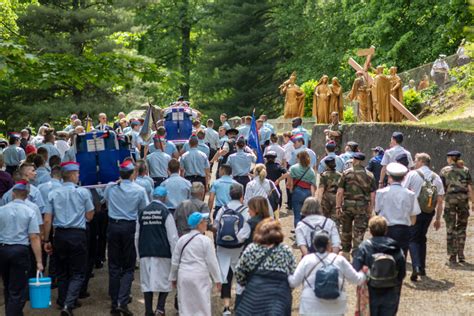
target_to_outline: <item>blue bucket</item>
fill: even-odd
[[[51,305],[51,278],[47,277],[43,277],[42,273],[38,271],[36,277],[37,278],[29,278],[29,290],[30,304],[32,309],[40,309],[49,308]]]

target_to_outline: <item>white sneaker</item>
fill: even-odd
[[[231,311],[230,310],[228,307],[225,307],[223,312],[223,316],[228,316],[232,315]]]

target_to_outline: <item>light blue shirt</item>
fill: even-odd
[[[164,178],[168,177],[168,164],[171,159],[172,159],[171,156],[165,153],[160,150],[158,150],[148,155],[146,159],[151,177],[160,177]]]
[[[254,154],[248,153],[242,150],[238,149],[236,153],[230,155],[227,162],[232,168],[232,176],[236,177],[237,176],[245,176],[249,174],[251,170],[252,163],[256,163],[256,157]]]
[[[25,204],[33,210],[35,214],[36,218],[37,221],[39,225],[43,225],[43,220],[42,215],[40,210],[37,205],[33,203],[27,199],[23,201],[25,202]],[[19,201],[21,201],[20,199]]]
[[[265,122],[264,122],[263,126],[271,130],[272,133],[276,133],[275,132],[273,125],[269,124],[271,123]]]
[[[164,152],[172,157],[175,152],[177,152],[177,149],[175,144],[167,140],[164,146]],[[154,145],[155,144],[150,144],[148,148],[148,152],[151,153],[155,152],[157,150]]]
[[[338,156],[333,152],[329,152],[326,157],[322,158],[318,166],[318,173],[321,174],[326,170],[326,166],[325,162],[324,162],[327,157],[334,157],[335,159],[336,167],[336,171],[341,172],[343,172],[344,165],[344,161]]]
[[[272,133],[272,131],[268,128],[264,126],[262,127],[261,127],[259,131],[260,143],[261,146],[264,145],[265,142],[270,140],[270,137]]]
[[[215,193],[215,207],[221,207],[225,205],[230,202],[231,199],[230,194],[230,188],[232,184],[236,184],[238,183],[234,180],[233,180],[231,176],[223,176],[212,183],[210,191],[211,192]]]
[[[205,169],[209,169],[210,167],[209,161],[207,156],[196,148],[190,148],[188,152],[184,153],[180,160],[182,168],[185,172],[185,176],[198,176],[205,177],[206,175]]]
[[[28,186],[30,187],[30,191],[28,196],[28,200],[32,202],[38,206],[42,214],[43,212],[44,214],[45,206],[45,201],[44,201],[40,192],[37,187],[31,184]],[[3,205],[5,205],[13,200],[13,196],[12,194],[13,188],[12,188],[3,195],[2,200]]]
[[[244,139],[248,140],[248,138],[250,130],[250,125],[242,125],[237,128],[237,129],[239,132],[238,137],[244,136]]]
[[[197,149],[203,153],[209,158],[210,152],[209,146],[206,145],[204,140],[198,140],[198,142]],[[190,148],[189,143],[190,142],[186,142],[183,146],[183,149],[182,149],[184,153],[189,151]]]
[[[61,181],[57,179],[51,178],[52,179],[48,182],[41,184],[37,187],[40,192],[43,201],[48,201],[48,197],[49,193],[58,188],[62,186],[62,182]],[[44,213],[44,208],[43,211]]]
[[[19,245],[24,245],[28,246],[30,244],[29,239],[29,234],[37,234],[40,232],[39,227],[34,210],[27,206],[24,201],[17,199],[0,208],[0,244]]]
[[[53,215],[53,226],[56,228],[69,228],[86,229],[86,220],[85,216],[86,212],[92,211],[94,210],[94,206],[91,193],[87,189],[76,186],[73,182],[64,182],[62,186],[54,190],[48,194],[48,201],[45,209],[45,213],[49,213]]]
[[[308,132],[304,127],[300,126],[298,126],[292,130],[292,133],[293,135],[300,134],[302,135],[305,143],[303,144],[308,147],[309,141],[310,136]]]
[[[353,158],[354,152],[350,151],[344,153],[339,156],[342,160],[345,163],[351,159]]]
[[[223,148],[221,147],[225,144],[224,143],[228,141],[229,139],[225,134],[223,137],[219,138],[219,148]]]
[[[105,190],[104,196],[106,201],[107,201],[109,213],[109,217],[116,220],[122,220],[135,221],[137,218],[138,211],[145,208],[150,203],[145,189],[139,185],[129,180],[122,180],[120,184],[109,184]]]
[[[160,184],[167,189],[168,193],[167,198],[167,202],[168,206],[172,209],[176,209],[180,203],[185,200],[190,198],[191,187],[191,183],[187,180],[180,176],[176,173],[170,175],[168,179]]]
[[[21,161],[26,159],[26,155],[24,150],[20,147],[18,147],[15,145],[11,145],[4,149],[3,153],[4,162],[6,166],[19,166]]]
[[[75,145],[73,145],[67,150],[66,151],[62,159],[62,162],[76,161],[76,150]]]
[[[135,181],[136,183],[144,188],[151,202],[152,198],[152,194],[154,187],[154,183],[153,179],[148,176],[138,176]]]
[[[317,158],[316,154],[310,149],[309,149],[304,145],[302,145],[302,146],[292,152],[291,157],[289,163],[289,165],[293,165],[297,163],[297,154],[300,152],[305,150],[309,154],[310,158],[310,167],[313,168],[316,166]]]
[[[33,184],[36,186],[40,186],[39,185],[50,181],[51,179],[50,171],[45,167],[40,167],[36,169],[36,178]]]
[[[209,127],[205,129],[205,137],[204,142],[209,144],[211,149],[218,149],[219,145],[219,135],[217,131],[216,131],[212,128]]]
[[[226,129],[227,130],[231,129],[231,128],[230,124],[226,121],[220,126],[224,126]]]
[[[38,147],[42,147],[46,148],[46,149],[48,153],[48,159],[49,159],[53,156],[57,156],[61,158],[61,155],[59,151],[53,144],[49,143],[45,143],[41,145]]]

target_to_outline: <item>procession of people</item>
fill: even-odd
[[[336,77],[330,86],[325,75],[316,88],[314,112],[326,123],[332,122],[326,130],[325,156],[317,157],[310,142],[310,133],[302,125],[301,114],[292,119],[292,130],[279,135],[264,114],[257,120],[245,115],[240,126],[231,127],[224,112],[220,116],[220,125],[209,119],[203,127],[198,114],[194,117],[193,132],[186,144],[179,146],[168,140],[162,122],[158,121],[148,139],[142,137],[144,119],[127,117],[120,112],[115,123],[109,123],[105,113],[98,114],[99,123],[94,129],[130,137],[132,157],[120,161],[119,180],[97,188],[83,188],[79,182],[80,165],[76,160],[74,139],[86,129],[78,115],[72,114],[67,127],[44,124],[34,136],[30,128],[9,135],[8,145],[0,152],[0,267],[5,293],[5,316],[21,316],[28,297],[28,279],[40,271],[52,278],[57,297],[58,315],[80,314],[81,304],[90,297],[88,286],[94,270],[108,266],[108,291],[111,315],[133,315],[132,283],[139,282],[143,296],[146,316],[171,314],[171,305],[183,316],[238,315],[290,315],[293,307],[292,288],[302,287],[302,293],[297,306],[300,315],[342,315],[346,313],[349,294],[344,281],[358,285],[369,301],[360,315],[397,315],[408,257],[412,266],[411,282],[420,282],[429,272],[426,234],[432,225],[438,231],[443,216],[446,224],[447,267],[465,263],[466,232],[470,210],[469,201],[474,201],[470,171],[455,147],[446,154],[446,166],[437,174],[430,168],[430,153],[411,153],[404,148],[405,135],[395,131],[390,140],[390,148],[373,147],[372,158],[362,152],[356,138],[343,143],[341,89]],[[302,113],[301,92],[294,82],[296,74],[280,89],[296,98],[288,115]],[[285,244],[281,219],[284,215],[293,216],[292,245]],[[389,109],[374,111],[361,106],[362,115],[369,120],[374,115],[390,118],[397,114]],[[214,285],[220,293],[224,310],[216,310],[211,303]],[[364,78],[353,87],[353,97],[363,100]],[[318,112],[323,102],[331,109],[328,113]],[[135,269],[139,269],[139,280],[134,280]],[[302,259],[298,261],[294,251],[301,252]],[[392,79],[396,79],[396,69],[392,69]],[[258,149],[252,142],[256,135]]]

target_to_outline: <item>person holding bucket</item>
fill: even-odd
[[[29,185],[25,182],[19,182],[12,189],[13,201],[0,208],[0,273],[3,277],[5,300],[5,316],[14,316],[23,315],[22,311],[27,298],[28,273],[24,272],[29,270],[30,264],[29,245],[31,244],[36,261],[36,267],[38,271],[43,271],[39,225],[36,213],[25,202],[29,193]]]
[[[58,284],[58,296],[57,303],[62,308],[61,315],[71,315],[81,290],[85,278],[87,261],[87,248],[86,221],[91,221],[94,215],[94,207],[91,194],[89,190],[76,186],[79,180],[79,164],[75,162],[65,162],[61,164],[61,171],[63,182],[62,186],[50,192],[46,203],[44,219],[45,233],[45,251],[49,254],[53,253],[56,264]],[[51,227],[51,221],[54,228],[54,242],[52,247],[49,239]]]

